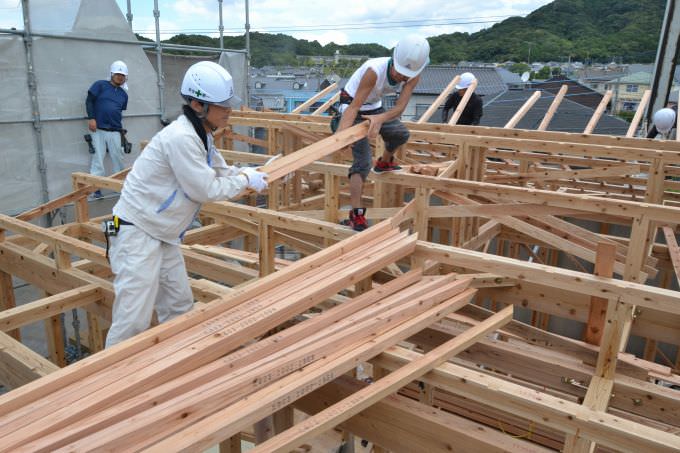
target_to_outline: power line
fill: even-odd
[[[484,16],[461,18],[446,18],[381,21],[355,23],[323,24],[292,26],[281,27],[275,26],[265,26],[251,29],[252,31],[267,32],[298,32],[317,31],[340,30],[359,30],[412,28],[434,26],[488,24],[496,23],[513,16],[509,15],[499,15],[495,16]],[[213,33],[216,29],[196,28],[183,28],[181,29],[167,29],[160,34],[168,34],[184,32],[207,33]],[[225,33],[234,34],[242,34],[242,28],[237,27],[223,29]],[[136,30],[137,33],[150,33],[150,30]]]

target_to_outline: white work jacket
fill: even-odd
[[[246,175],[238,175],[240,167],[228,166],[213,144],[212,136],[208,133],[208,145],[210,151],[206,152],[204,145],[188,119],[183,115],[155,135],[135,162],[124,183],[120,198],[113,210],[113,214],[124,220],[132,223],[154,238],[170,243],[178,244],[200,209],[202,203],[233,198],[247,187],[248,181]]]

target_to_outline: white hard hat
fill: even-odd
[[[398,73],[410,78],[417,76],[425,67],[429,62],[429,53],[430,49],[428,41],[424,38],[418,35],[413,34],[407,36],[398,42],[394,50],[393,57],[394,67]]]
[[[670,108],[663,108],[654,113],[653,118],[654,124],[659,132],[663,134],[667,134],[673,127],[675,125],[676,115],[675,111]]]
[[[466,73],[461,74],[458,82],[455,87],[455,88],[459,90],[468,88],[476,78],[473,74],[469,72],[464,72]]]
[[[127,78],[128,74],[128,69],[126,64],[122,61],[118,60],[113,62],[110,67],[110,72],[112,75],[115,74],[122,74],[126,76]]]
[[[186,98],[195,99],[200,102],[206,104],[216,104],[225,107],[238,107],[242,102],[240,98],[234,95],[233,78],[225,68],[214,62],[203,61],[194,64],[186,71],[180,90],[181,94]]]

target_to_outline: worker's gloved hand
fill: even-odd
[[[268,184],[266,179],[268,175],[264,172],[259,171],[254,167],[246,167],[242,169],[242,173],[245,174],[248,180],[248,188],[252,189],[259,193],[267,188]]]

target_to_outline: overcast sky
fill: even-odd
[[[339,44],[362,43],[378,43],[391,48],[403,34],[418,33],[428,37],[457,31],[472,32],[488,27],[511,16],[525,16],[532,11],[550,2],[549,0],[414,0],[405,1],[384,0],[249,0],[249,7],[251,31],[274,33],[278,32],[309,40],[317,40],[324,45],[332,41]],[[179,33],[193,33],[219,35],[219,4],[217,0],[159,0],[160,20],[163,40]],[[153,8],[154,0],[131,0],[133,17],[133,31],[155,38]],[[223,0],[223,16],[225,35],[243,34],[245,21],[245,0]],[[0,28],[13,27],[22,28],[20,0],[0,0]],[[127,13],[127,0],[116,0],[123,14]],[[34,5],[43,2],[55,4],[60,0],[31,0]],[[64,4],[74,5],[79,0],[62,0]]]

